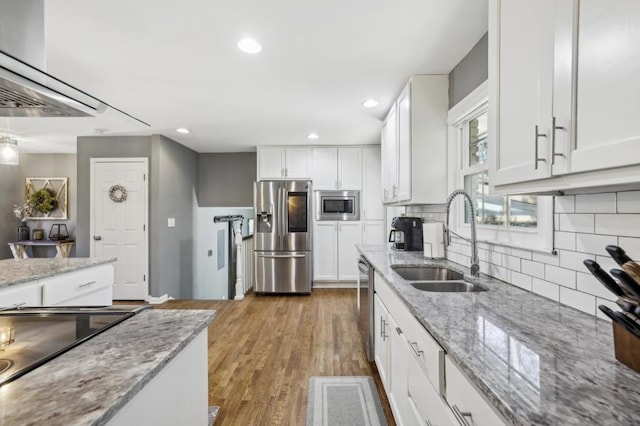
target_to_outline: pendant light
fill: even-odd
[[[6,119],[6,136],[0,137],[0,165],[19,165],[19,156],[18,143],[17,139],[9,136],[9,128],[10,124],[8,116]]]
[[[19,165],[19,157],[18,142],[16,138],[5,136],[0,138],[0,164],[11,165]]]

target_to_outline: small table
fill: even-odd
[[[68,258],[71,250],[76,240],[68,239],[66,240],[57,241],[47,240],[26,240],[13,242],[9,242],[8,244],[12,252],[14,258],[18,259],[23,258],[30,258],[29,254],[27,250],[27,246],[55,246],[57,252],[55,258]]]

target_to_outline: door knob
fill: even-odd
[[[94,235],[93,239],[97,241],[99,241],[103,238],[99,235]]]

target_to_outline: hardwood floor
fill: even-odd
[[[356,294],[354,289],[318,289],[310,296],[257,296],[250,294],[242,301],[170,301],[155,307],[162,309],[215,309],[219,313],[209,328],[209,404],[221,406],[215,425],[305,425],[306,417],[308,380],[313,376],[368,375],[374,378],[389,425],[395,425],[376,367],[367,361],[356,324]]]

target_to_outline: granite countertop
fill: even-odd
[[[111,258],[39,258],[17,259],[10,259],[0,260],[0,289],[9,286],[82,269],[108,263],[114,262],[118,259],[113,257]]]
[[[438,293],[421,291],[412,287],[390,268],[394,264],[417,265],[438,263],[468,274],[468,268],[446,261],[437,262],[426,260],[421,252],[393,252],[385,246],[358,246],[359,250],[391,286],[415,316],[440,344],[454,363],[460,367],[475,386],[506,419],[517,425],[625,425],[640,424],[640,375],[614,359],[612,324],[498,280],[483,276],[476,280],[489,291],[473,293]]]
[[[3,387],[0,393],[0,425],[49,425],[103,425],[110,419],[128,402],[204,329],[212,322],[216,315],[214,310],[158,310],[152,309],[141,312]]]

